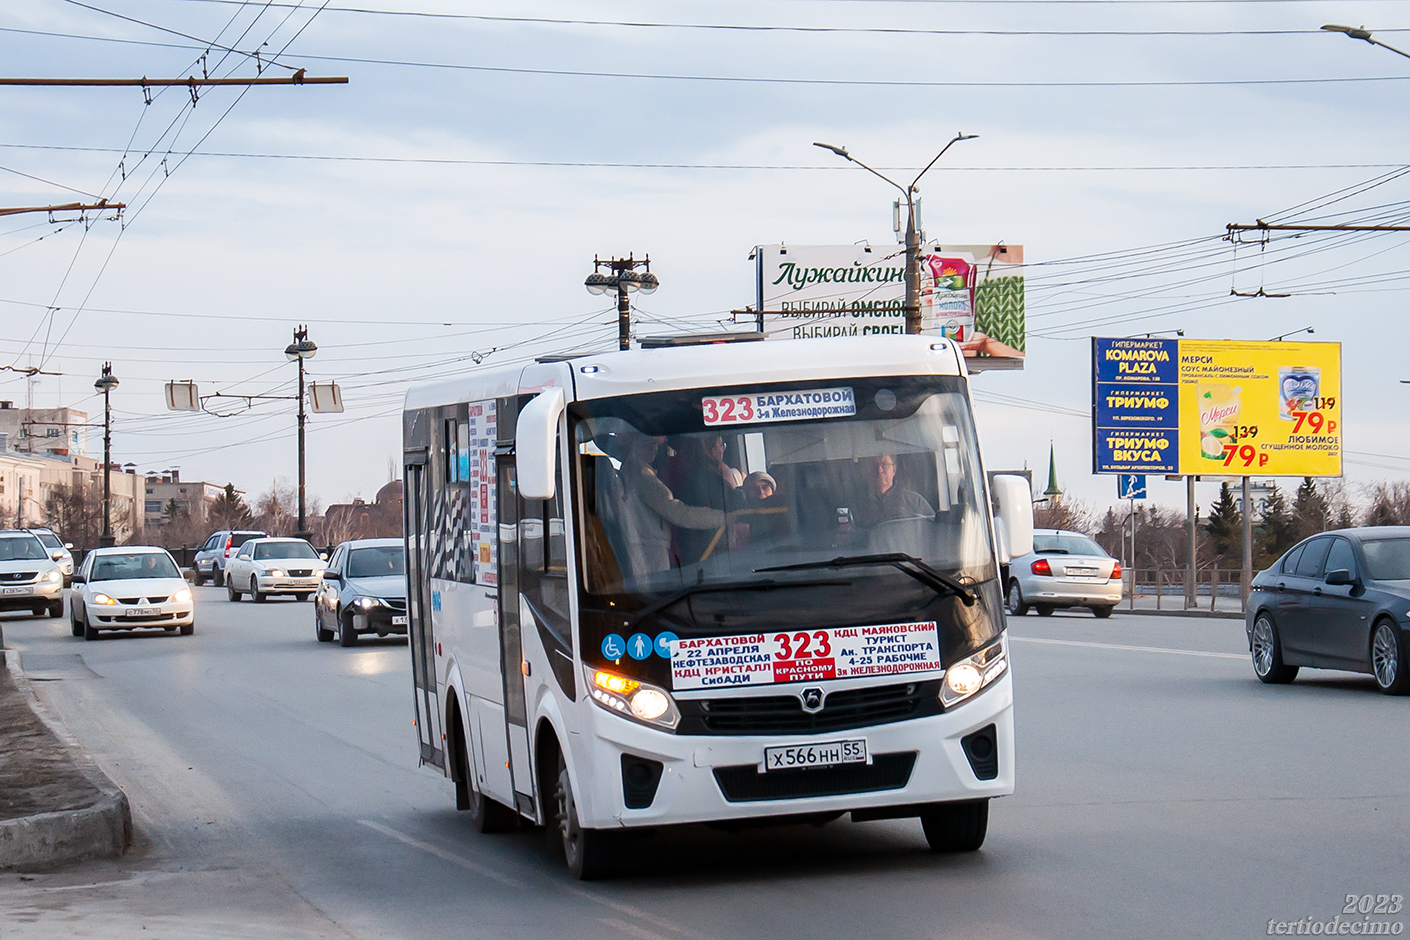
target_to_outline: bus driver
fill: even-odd
[[[635,434],[629,444],[620,471],[622,486],[620,514],[627,556],[625,560],[632,576],[638,577],[670,569],[671,525],[686,529],[719,530],[725,524],[725,514],[721,509],[689,505],[675,498],[668,486],[658,478],[652,464],[663,442],[664,437]]]
[[[881,523],[895,520],[919,518],[929,520],[934,518],[934,510],[925,498],[915,491],[896,483],[897,467],[895,457],[889,454],[864,459],[868,495],[856,506],[856,516],[858,524],[865,527],[873,527]]]

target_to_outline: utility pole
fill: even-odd
[[[911,182],[908,186],[903,186],[850,155],[846,148],[816,141],[813,145],[827,150],[861,167],[901,191],[907,207],[907,220],[905,242],[905,300],[904,304],[905,332],[909,334],[921,333],[922,323],[920,307],[920,276],[919,265],[921,237],[916,218],[916,198],[919,181],[955,142],[974,139],[979,135],[957,133]]]
[[[602,294],[614,289],[617,295],[618,333],[619,350],[630,349],[630,307],[629,292],[639,291],[645,294],[653,293],[659,285],[659,280],[649,269],[650,262],[648,254],[643,260],[636,260],[630,253],[627,259],[615,258],[604,260],[594,257],[594,272],[585,279],[584,286],[591,294]],[[605,267],[612,273],[604,275],[601,271]],[[636,270],[637,266],[643,268],[639,274]]]
[[[104,454],[103,477],[103,529],[99,541],[100,546],[107,547],[115,544],[115,539],[111,527],[111,424],[110,392],[119,385],[118,379],[113,375],[111,362],[104,362],[100,378],[94,383],[94,388],[103,393],[104,401]]]
[[[1252,547],[1252,508],[1250,502],[1249,477],[1245,475],[1241,479],[1243,508],[1242,519],[1242,554],[1241,593],[1241,609],[1246,609],[1248,596],[1251,586],[1253,556]]]

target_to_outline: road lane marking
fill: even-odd
[[[1183,655],[1212,658],[1231,659],[1243,661],[1249,658],[1244,654],[1234,654],[1217,652],[1103,643],[1095,642],[1016,636],[1011,635],[1010,640],[1032,643],[1101,649]]]
[[[362,825],[456,865],[522,890],[529,890],[529,885],[524,882],[504,875],[458,854],[400,832],[375,821],[363,819],[357,821]],[[691,929],[632,905],[605,898],[579,887],[553,882],[552,886],[572,895],[610,909],[618,913],[647,923],[672,933],[701,940],[715,940],[711,936]],[[650,932],[638,925],[631,931],[640,937],[666,940],[661,935]]]
[[[374,821],[364,819],[357,822],[362,825],[442,859],[514,888],[528,890],[527,884],[459,855],[390,828]]]

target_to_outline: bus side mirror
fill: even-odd
[[[559,421],[565,409],[564,389],[555,387],[544,390],[521,409],[516,426],[516,455],[515,464],[520,495],[526,499],[550,499],[555,495],[556,445]]]
[[[1006,564],[1010,559],[1028,554],[1032,551],[1034,526],[1031,490],[1027,479],[1021,476],[1008,474],[998,474],[993,477],[993,493],[998,507],[994,522],[999,551],[1000,564]]]

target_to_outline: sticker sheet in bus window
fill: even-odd
[[[468,507],[470,522],[468,536],[476,583],[491,585],[497,584],[496,463],[494,452],[497,438],[496,405],[493,400],[469,404],[467,422],[469,448],[469,491],[471,495]]]

